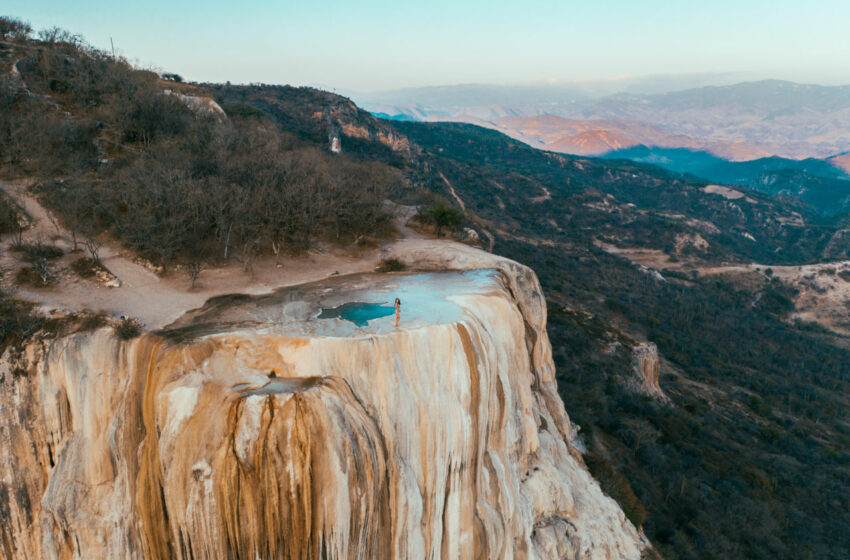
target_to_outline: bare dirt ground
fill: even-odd
[[[187,311],[199,307],[211,297],[234,293],[259,294],[270,292],[278,288],[323,279],[331,276],[373,271],[382,259],[394,257],[411,264],[411,257],[418,259],[445,251],[447,244],[468,247],[448,241],[430,239],[405,226],[417,209],[410,207],[396,207],[396,225],[402,237],[384,243],[379,247],[365,250],[345,249],[324,245],[311,250],[306,256],[294,258],[264,258],[253,261],[251,271],[246,271],[240,263],[201,270],[193,288],[189,274],[177,271],[162,276],[135,259],[133,254],[113,242],[104,241],[99,252],[101,262],[115,277],[109,281],[95,278],[83,279],[70,269],[71,263],[86,254],[82,252],[72,253],[72,235],[52,220],[48,211],[26,191],[27,182],[0,182],[0,187],[23,207],[32,220],[31,226],[23,232],[22,242],[55,245],[66,251],[66,255],[49,263],[57,280],[47,288],[19,287],[13,280],[15,270],[23,266],[20,256],[10,249],[15,237],[7,234],[0,239],[0,287],[19,298],[36,302],[44,312],[102,311],[115,318],[123,316],[137,318],[149,329],[159,328],[173,322]]]
[[[803,321],[817,323],[832,331],[850,337],[850,261],[837,262],[796,266],[776,266],[752,265],[752,268],[765,272],[769,267],[774,277],[796,289],[798,293],[795,298],[795,311],[792,316]]]
[[[770,266],[756,263],[742,264],[735,263],[707,266],[686,261],[671,261],[669,255],[660,250],[633,248],[621,248],[606,244],[597,244],[607,252],[621,256],[635,264],[660,271],[663,275],[664,269],[694,271],[700,275],[735,274],[746,274],[756,272],[771,276],[792,287],[798,292],[794,298],[795,309],[790,318],[816,323],[840,335],[850,336],[850,261],[846,261],[794,266]]]

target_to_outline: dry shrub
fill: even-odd
[[[389,258],[387,259],[383,259],[375,269],[378,272],[394,272],[406,270],[407,266],[404,262],[397,258]]]
[[[118,337],[123,340],[129,340],[139,335],[142,329],[142,323],[136,318],[129,317],[123,319],[115,328],[115,332]]]
[[[106,270],[97,262],[89,257],[81,257],[73,262],[71,265],[71,269],[82,278],[92,278],[101,270]]]

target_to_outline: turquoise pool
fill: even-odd
[[[392,315],[394,314],[394,306],[380,304],[360,302],[350,302],[333,308],[323,308],[318,317],[320,319],[328,319],[337,318],[349,321],[360,327],[366,326],[371,320]]]

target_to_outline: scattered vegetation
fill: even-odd
[[[15,280],[18,285],[39,288],[45,288],[50,286],[54,280],[54,276],[47,266],[43,259],[39,259],[31,266],[25,266],[18,269],[15,274]]]
[[[14,299],[4,293],[0,292],[0,355],[10,346],[18,346],[28,339],[41,328],[44,322],[43,318],[33,312],[33,304]]]
[[[590,452],[584,455],[585,462],[592,475],[599,483],[604,492],[615,499],[621,506],[628,519],[637,527],[642,527],[647,517],[647,511],[635,494],[628,480],[613,468],[603,456]]]
[[[138,319],[129,317],[121,320],[121,321],[115,328],[116,335],[122,340],[129,340],[138,336],[142,330],[142,325]]]
[[[40,242],[35,243],[19,244],[13,244],[12,249],[15,251],[20,252],[25,260],[33,263],[42,260],[49,260],[58,258],[64,255],[64,251],[58,247],[50,245],[45,245]]]
[[[831,344],[821,330],[804,329],[785,321],[791,306],[780,285],[743,286],[724,278],[690,278],[686,285],[669,276],[664,283],[621,260],[600,252],[566,254],[548,246],[502,241],[502,253],[522,260],[537,270],[546,294],[560,303],[550,306],[548,328],[562,397],[573,420],[580,424],[589,449],[629,482],[634,499],[604,464],[591,466],[607,493],[617,500],[633,521],[646,509],[644,529],[665,558],[742,557],[801,558],[840,558],[849,544],[841,529],[849,523],[847,500],[836,496],[850,496],[850,480],[838,474],[850,468],[850,454],[836,451],[850,446],[850,434],[845,428],[850,386],[850,352]],[[661,384],[674,401],[671,407],[630,393],[619,380],[630,369],[629,354],[612,324],[623,326],[658,344],[660,353],[685,377],[663,374]],[[562,310],[564,303],[589,309],[591,316]],[[778,290],[749,306],[760,290]]]
[[[6,17],[0,17],[0,39],[19,41],[25,40],[33,31],[31,25],[27,22],[16,18]]]
[[[200,274],[202,267],[201,263],[197,260],[193,260],[188,262],[185,266],[185,270],[191,281],[191,289],[194,289],[195,285],[197,279]]]
[[[444,198],[439,196],[435,196],[430,204],[419,211],[434,225],[436,237],[440,237],[444,228],[451,230],[456,230],[463,224],[465,216],[461,210],[453,206]]]
[[[37,193],[76,237],[108,233],[160,265],[239,258],[247,267],[257,254],[303,251],[318,239],[345,242],[376,236],[390,224],[383,202],[389,196],[409,202],[437,194],[421,213],[437,231],[461,227],[466,215],[451,204],[442,175],[455,186],[470,215],[492,226],[496,251],[535,268],[549,300],[549,328],[560,393],[588,446],[587,465],[636,524],[641,524],[666,559],[739,558],[844,558],[850,545],[850,432],[847,428],[850,353],[822,330],[787,321],[793,295],[767,269],[761,283],[664,271],[663,280],[597,248],[596,242],[661,250],[678,262],[754,261],[778,266],[848,255],[850,248],[835,241],[847,218],[825,221],[792,196],[779,198],[742,189],[753,202],[735,202],[703,192],[701,182],[640,164],[568,157],[534,150],[494,132],[463,124],[380,123],[339,96],[309,88],[183,84],[174,76],[157,76],[85,45],[78,36],[53,28],[32,39],[28,25],[0,18],[0,37],[18,42],[0,51],[0,69],[16,61],[21,80],[0,72],[0,168],[43,179]],[[632,365],[625,332],[655,342],[666,361],[661,383],[673,405],[632,394],[620,380]],[[0,346],[26,339],[45,325],[29,306],[4,296],[0,298]],[[214,98],[228,116],[194,111],[163,89]],[[18,210],[0,196],[0,231],[17,231]],[[97,247],[71,266],[80,275],[97,273]],[[116,335],[128,340],[142,331],[135,318],[116,326]],[[331,131],[341,137],[342,154],[331,154],[326,147]],[[787,218],[797,214],[807,226],[787,226]],[[27,281],[39,281],[41,274],[32,266]],[[399,263],[383,262],[379,268],[392,271]],[[391,141],[416,148],[392,150]],[[707,244],[693,244],[698,234]]]
[[[79,326],[78,331],[83,332],[92,331],[104,326],[108,323],[108,318],[106,312],[99,312],[95,313],[88,313],[84,314],[79,317]]]
[[[92,313],[88,312],[64,316],[47,317],[37,313],[34,309],[34,304],[16,299],[5,293],[0,292],[0,356],[9,348],[20,350],[24,345],[35,337],[52,337],[65,335],[77,332],[88,332],[106,324],[107,320],[105,313]]]
[[[155,263],[165,265],[190,259],[216,261],[231,258],[247,261],[280,245],[290,252],[303,251],[320,238],[345,244],[380,230],[389,220],[382,201],[402,181],[399,171],[383,162],[332,154],[324,146],[303,139],[306,135],[327,137],[328,121],[308,121],[295,133],[287,129],[290,89],[184,86],[171,74],[166,86],[155,73],[133,69],[126,61],[89,47],[78,37],[59,30],[27,42],[27,49],[0,53],[6,61],[16,59],[22,81],[17,82],[6,72],[0,79],[0,167],[43,179],[37,193],[71,232],[91,237],[107,232]],[[163,89],[181,87],[190,95],[219,97],[229,111],[228,118],[191,109],[176,96],[162,95]],[[298,95],[317,95],[308,89]]]
[[[106,269],[98,262],[89,257],[81,257],[71,262],[71,268],[76,274],[82,278],[92,278],[100,271],[105,271]]]
[[[661,271],[664,280],[594,246],[598,238],[618,246],[659,249],[690,263],[740,260],[790,265],[834,255],[829,245],[836,231],[789,198],[777,199],[746,191],[757,203],[731,205],[723,198],[706,196],[698,183],[634,163],[609,163],[538,152],[491,131],[460,124],[396,123],[399,128],[422,148],[426,163],[411,170],[414,184],[439,191],[445,182],[432,179],[438,167],[478,219],[494,224],[495,251],[534,268],[550,301],[548,323],[560,394],[589,450],[587,462],[606,490],[644,530],[666,559],[737,558],[843,558],[850,547],[850,501],[850,431],[846,430],[850,388],[850,353],[820,329],[806,328],[787,320],[794,294],[767,273],[739,282],[733,277],[703,277],[685,272]],[[654,341],[666,360],[660,384],[672,401],[671,406],[631,392],[621,380],[631,369],[630,338]],[[710,246],[677,253],[677,240],[698,232]],[[783,227],[777,218],[798,211],[812,227]],[[537,204],[528,195],[542,192],[543,185],[551,192],[551,200]]]
[[[18,207],[4,192],[0,191],[0,235],[5,234],[18,232],[20,228],[21,211]]]

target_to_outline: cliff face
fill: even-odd
[[[644,543],[613,500],[604,496],[568,444],[573,430],[556,390],[542,294],[533,272],[512,262],[498,261],[499,270],[420,275],[341,278],[260,297],[219,298],[167,330],[122,343],[107,329],[30,346],[21,361],[3,356],[0,407],[0,550],[6,558],[307,558],[639,558]],[[318,319],[319,312],[350,302],[389,303],[396,294],[403,300],[402,326],[395,329],[391,314],[358,326],[344,318]]]

